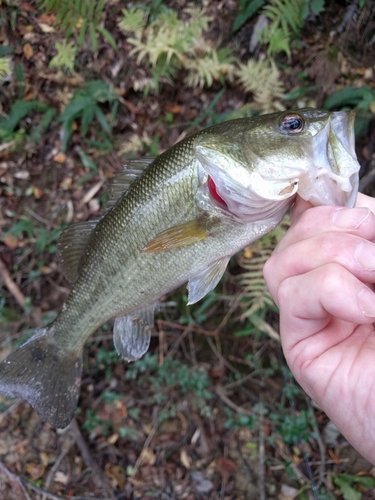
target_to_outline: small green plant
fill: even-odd
[[[272,0],[268,3],[264,0],[240,0],[240,6],[241,10],[235,19],[232,29],[234,31],[238,30],[242,25],[256,13],[262,13],[268,19],[268,23],[262,31],[257,33],[259,41],[267,45],[267,53],[270,57],[284,51],[289,57],[291,42],[296,40],[305,22],[310,15],[316,15],[324,11],[324,0]],[[263,11],[259,10],[264,7]]]
[[[329,110],[334,109],[340,109],[345,110],[352,109],[356,110],[355,133],[357,135],[365,131],[374,117],[375,113],[375,91],[373,88],[366,86],[357,87],[347,86],[335,92],[326,99],[323,104],[324,108]]]
[[[188,20],[180,19],[176,12],[169,9],[161,10],[150,24],[146,27],[146,12],[134,9],[123,11],[123,17],[118,23],[120,28],[125,32],[133,32],[135,37],[127,39],[134,47],[131,53],[137,55],[137,63],[139,64],[146,58],[152,69],[153,85],[158,92],[160,77],[171,82],[179,69],[184,69],[189,72],[184,82],[189,86],[211,86],[215,80],[223,83],[225,76],[231,78],[234,69],[232,56],[228,49],[218,50],[204,38],[204,34],[213,18],[206,15],[203,9],[195,8],[185,8],[182,16]]]
[[[344,500],[362,500],[362,493],[354,487],[361,485],[366,488],[375,488],[375,480],[373,477],[365,476],[358,476],[347,474],[331,474],[332,480],[335,486],[339,488],[343,496]]]
[[[133,379],[137,378],[141,381],[141,375],[147,372],[148,381],[150,381],[158,397],[157,402],[161,403],[165,401],[165,397],[162,392],[163,387],[177,387],[182,394],[191,393],[195,395],[197,406],[201,414],[207,415],[211,412],[208,403],[212,396],[209,390],[210,382],[207,372],[203,367],[191,367],[183,363],[179,360],[169,358],[164,361],[163,365],[159,366],[157,356],[146,354],[143,358],[128,366],[126,374],[126,379]],[[171,409],[167,412],[170,416]]]
[[[315,431],[313,414],[311,409],[303,410],[293,414],[288,413],[285,408],[281,408],[277,413],[271,412],[269,415],[270,421],[274,423],[275,427],[269,439],[271,445],[274,441],[277,436],[287,445],[294,445],[317,438]]]
[[[83,44],[85,37],[88,31],[92,48],[95,52],[97,49],[97,32],[117,51],[117,45],[112,35],[101,24],[104,8],[106,0],[83,0],[79,1],[71,0],[37,0],[38,6],[48,12],[52,12],[56,14],[56,22],[59,26],[62,33],[64,33],[66,40],[76,29],[78,32],[78,42],[80,46]]]
[[[54,67],[58,68],[65,69],[73,73],[74,69],[75,57],[76,57],[77,49],[76,45],[72,42],[67,42],[65,39],[62,43],[56,42],[55,47],[57,53],[51,60],[48,66],[52,68]]]
[[[4,79],[10,76],[11,74],[11,58],[9,57],[0,57],[0,80]]]
[[[18,128],[21,121],[29,115],[36,112],[42,114],[42,118],[38,125],[32,130],[29,137],[34,142],[38,142],[42,134],[47,128],[55,116],[56,112],[52,107],[40,101],[35,100],[31,101],[26,101],[22,99],[15,101],[12,105],[7,117],[0,119],[0,137],[4,142],[13,140],[15,139],[19,141],[25,136],[27,130]]]
[[[31,240],[34,244],[35,255],[39,255],[46,251],[51,254],[55,254],[57,241],[62,232],[66,226],[52,229],[47,229],[44,227],[36,227],[30,218],[25,217],[20,220],[11,226],[9,230],[5,232],[5,237],[12,235],[17,238],[21,238],[25,236]]]
[[[232,27],[232,31],[234,32],[240,29],[259,9],[265,4],[266,0],[239,0],[240,12],[236,17],[233,23]]]
[[[110,104],[111,124],[115,118],[118,107],[118,97],[112,86],[103,81],[95,80],[87,82],[82,88],[76,90],[73,95],[71,100],[65,108],[59,120],[62,124],[62,130],[63,134],[62,141],[62,150],[66,151],[68,141],[72,133],[73,126],[73,122],[78,119],[81,121],[81,131],[83,136],[87,135],[88,127],[95,118],[104,131],[109,136],[111,133],[111,126],[108,122],[99,104],[107,102]]]

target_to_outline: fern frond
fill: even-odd
[[[258,38],[260,42],[268,45],[267,54],[271,56],[283,51],[290,57],[290,41],[298,35],[309,12],[307,0],[272,0],[272,2],[264,8],[263,13],[272,23],[266,28]]]
[[[145,12],[140,9],[133,7],[129,10],[125,9],[122,10],[123,17],[118,21],[118,25],[121,31],[125,33],[134,33],[139,38],[142,34],[146,24],[146,17]]]
[[[281,99],[285,93],[285,89],[278,70],[273,60],[265,61],[256,61],[252,59],[247,62],[246,66],[242,63],[236,72],[236,76],[242,84],[246,91],[253,93],[255,102],[259,105],[261,110],[265,112],[271,111],[275,109],[274,103],[277,99]]]
[[[205,85],[209,87],[213,84],[214,81],[220,80],[224,80],[225,74],[229,80],[233,77],[234,70],[234,66],[232,63],[233,57],[229,55],[228,51],[222,52],[212,49],[210,53],[200,58],[185,59],[183,65],[189,72],[185,80],[187,86],[194,87],[199,87],[203,88]]]
[[[9,77],[11,74],[11,57],[0,57],[0,79],[4,79]]]
[[[245,271],[237,276],[238,282],[242,291],[242,299],[240,303],[244,310],[240,319],[247,319],[258,329],[277,339],[279,334],[262,318],[266,309],[274,308],[274,302],[267,288],[263,275],[263,268],[266,262],[270,257],[276,245],[281,239],[289,225],[289,219],[287,216],[281,225],[250,247],[244,253],[243,259],[240,260],[239,264]]]
[[[129,139],[121,144],[119,148],[119,154],[122,155],[131,153],[136,154],[144,150],[145,146],[151,145],[152,139],[148,136],[146,132],[144,132],[141,138],[138,134],[133,134]]]
[[[66,69],[72,73],[73,73],[76,54],[77,50],[75,44],[72,42],[67,42],[65,39],[62,43],[56,42],[55,47],[57,53],[51,60],[48,67],[55,67],[59,68]]]

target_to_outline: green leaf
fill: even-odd
[[[97,30],[110,45],[117,51],[118,51],[118,47],[116,42],[114,38],[108,30],[101,26],[97,26]]]
[[[251,0],[248,2],[243,2],[245,6],[244,10],[239,13],[235,19],[232,26],[232,32],[239,30],[246,22],[250,18],[265,4],[265,0]]]
[[[13,51],[13,46],[9,45],[0,47],[0,57],[2,57],[11,54]]]
[[[324,101],[323,107],[327,109],[340,108],[350,105],[354,106],[358,105],[361,101],[365,101],[370,104],[375,98],[375,91],[367,86],[355,87],[349,86],[335,92]]]
[[[97,43],[96,32],[94,23],[90,21],[89,24],[89,32],[91,44],[93,51],[96,52],[97,50]]]
[[[98,107],[100,106],[96,106],[94,110],[95,114],[96,117],[103,129],[109,134],[111,133],[111,129],[106,119],[104,114],[100,108]]]

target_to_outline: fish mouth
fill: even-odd
[[[355,150],[354,123],[355,111],[347,112],[333,112],[329,121],[326,126],[313,140],[312,146],[314,167],[309,169],[299,180],[298,194],[304,199],[315,205],[338,205],[350,207],[354,207],[358,191],[359,179],[358,173],[360,166],[357,160]]]

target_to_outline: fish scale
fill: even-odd
[[[63,266],[68,276],[74,280],[73,288],[55,321],[46,327],[38,329],[31,339],[0,363],[0,394],[24,398],[36,409],[42,419],[57,427],[65,427],[74,415],[79,395],[83,347],[88,336],[109,319],[115,317],[114,342],[119,354],[129,361],[139,358],[148,348],[156,300],[188,281],[188,303],[195,303],[214,288],[223,274],[230,257],[274,228],[280,222],[298,194],[315,204],[354,205],[358,183],[359,166],[354,153],[353,113],[334,112],[306,109],[229,121],[201,131],[183,140],[153,160],[147,158],[129,162],[128,167],[115,178],[111,201],[99,222],[84,222],[70,228],[63,234],[59,244]]]

